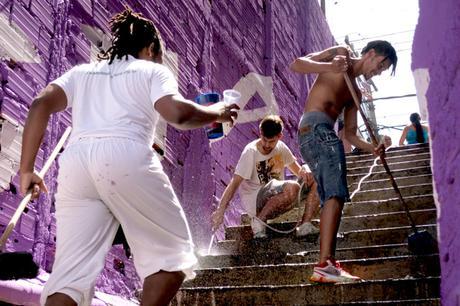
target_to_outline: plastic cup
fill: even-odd
[[[224,90],[223,93],[224,102],[231,104],[233,103],[237,103],[239,102],[241,97],[241,93],[235,90],[231,89],[226,89],[228,90]]]
[[[241,93],[239,91],[232,89],[228,89],[223,91],[223,99],[225,103],[232,104],[234,103],[238,105],[240,101],[241,97]],[[232,127],[231,123],[225,122],[227,123],[223,123],[223,131],[224,135],[228,135]]]

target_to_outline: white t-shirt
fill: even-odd
[[[240,176],[244,179],[240,186],[239,193],[244,207],[248,214],[255,216],[256,214],[256,202],[257,194],[261,187],[267,183],[272,179],[284,180],[284,171],[285,167],[291,164],[296,160],[289,148],[282,141],[278,141],[277,145],[269,154],[265,155],[259,152],[256,145],[259,139],[257,139],[246,145],[243,151],[236,167],[235,174]]]
[[[123,137],[141,141],[148,144],[153,144],[153,137],[157,120],[159,115],[154,108],[155,102],[163,96],[178,94],[178,85],[171,71],[163,65],[148,61],[137,59],[129,55],[127,61],[124,56],[120,61],[116,59],[109,65],[107,60],[76,66],[57,79],[52,82],[63,89],[67,98],[67,107],[72,107],[72,132],[69,142],[73,142],[81,138],[92,137]]]

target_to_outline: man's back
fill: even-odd
[[[107,61],[103,61],[77,66],[53,82],[63,88],[66,93],[68,103],[68,107],[72,107],[72,118],[73,128],[72,139],[87,137],[124,137],[145,142],[151,142],[155,124],[158,118],[158,114],[154,109],[153,104],[158,98],[168,94],[177,94],[177,83],[169,70],[160,64],[136,59],[130,56],[128,59],[115,60],[110,66]]]

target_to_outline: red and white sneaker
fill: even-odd
[[[361,278],[354,276],[342,269],[339,263],[333,260],[329,259],[324,264],[318,265],[314,267],[312,276],[310,277],[310,281],[320,283],[329,283],[350,282],[356,282],[361,281]]]

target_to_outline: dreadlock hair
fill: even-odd
[[[156,56],[161,50],[161,39],[160,35],[152,21],[143,17],[141,13],[135,13],[126,5],[124,11],[113,16],[109,22],[112,36],[111,43],[111,47],[105,51],[101,51],[98,55],[98,59],[108,59],[110,65],[115,58],[120,60],[124,55],[128,60],[128,55],[131,55],[137,59],[139,53],[143,48],[148,47],[153,43],[152,51]]]
[[[423,132],[423,128],[420,122],[420,115],[417,113],[412,113],[410,116],[410,120],[413,125],[415,126],[416,134],[416,139],[418,143],[425,143],[424,133]]]
[[[280,117],[276,115],[269,115],[265,117],[264,117],[260,123],[259,127],[261,132],[263,136],[270,139],[278,135],[282,132],[283,128],[283,123]]]
[[[382,40],[375,40],[370,42],[362,49],[361,54],[365,54],[366,53],[372,49],[374,49],[377,54],[385,56],[384,60],[388,59],[392,65],[392,73],[390,74],[394,75],[398,59],[394,48],[388,41]]]

